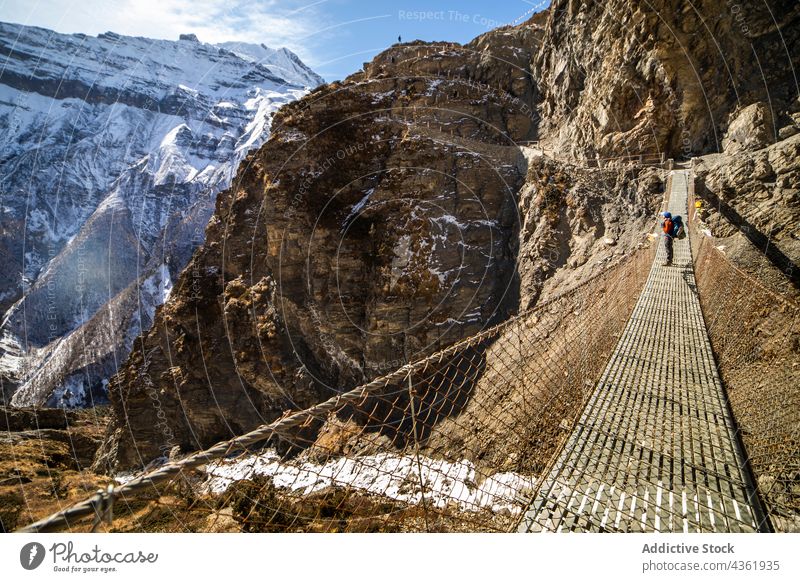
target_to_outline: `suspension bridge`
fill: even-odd
[[[690,224],[690,238],[675,241],[674,265],[663,266],[663,246],[651,244],[602,268],[586,281],[502,323],[305,410],[291,412],[248,433],[142,473],[21,529],[28,532],[78,528],[83,518],[94,517],[94,528],[143,497],[157,496],[182,477],[227,475],[231,483],[266,474],[274,491],[262,499],[263,484],[240,519],[256,531],[276,531],[276,522],[294,532],[324,522],[339,529],[343,522],[375,522],[394,531],[523,531],[745,532],[800,530],[800,363],[793,346],[800,306],[768,289],[736,267]],[[691,171],[675,170],[670,173],[668,211],[690,217],[692,190]],[[308,512],[323,492],[345,491],[332,508]],[[265,443],[294,451],[293,455],[279,455]],[[225,502],[198,506],[208,514]]]

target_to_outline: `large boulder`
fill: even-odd
[[[743,108],[733,115],[732,120],[722,141],[723,150],[727,153],[734,153],[738,151],[762,149],[776,140],[772,113],[768,105],[762,102],[757,102]]]

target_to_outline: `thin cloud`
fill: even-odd
[[[121,34],[154,38],[177,39],[180,33],[195,33],[201,41],[213,43],[233,40],[242,42],[263,43],[273,48],[287,47],[305,60],[311,58],[311,48],[317,44],[315,33],[326,20],[317,11],[324,2],[280,0],[261,0],[257,2],[250,0],[121,0],[115,3],[104,0],[87,0],[68,2],[61,0],[8,0],[0,3],[0,19],[50,28],[62,32],[78,32],[97,34],[110,30]]]

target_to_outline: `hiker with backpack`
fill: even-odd
[[[673,217],[670,212],[661,212],[664,219],[661,224],[664,234],[664,242],[666,254],[666,258],[662,266],[668,266],[672,265],[673,257],[673,241],[675,237],[681,239],[685,237],[685,231],[681,217],[677,215]]]

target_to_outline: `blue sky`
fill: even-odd
[[[417,39],[465,42],[497,26],[520,21],[550,4],[548,0],[502,0],[498,1],[448,0],[402,0],[398,1],[378,0],[0,0],[0,20],[45,27],[66,33],[79,32],[93,35],[108,31],[129,35],[176,39],[180,33],[194,32],[205,43],[232,40],[263,43],[274,48],[287,47],[295,52],[328,81],[340,79],[357,70],[377,53],[396,41],[399,34],[406,41]]]

